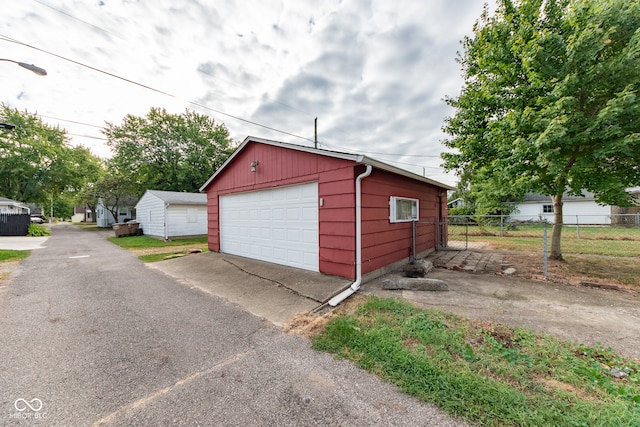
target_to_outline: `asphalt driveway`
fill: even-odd
[[[383,289],[383,281],[393,274],[363,284],[360,292],[377,296],[402,298],[424,307],[437,307],[474,319],[494,321],[516,327],[524,327],[542,333],[553,334],[565,340],[592,346],[599,344],[613,348],[621,354],[640,361],[640,295],[634,291],[586,288],[487,273],[485,268],[471,274],[460,266],[454,270],[436,268],[428,276],[448,282],[449,292],[391,291]],[[160,270],[189,286],[223,298],[278,326],[284,325],[294,314],[312,310],[348,285],[349,281],[334,277],[216,253],[204,253],[148,265]],[[483,266],[498,262],[494,251],[467,253],[465,259],[472,256]],[[491,271],[500,271],[497,266]]]
[[[350,425],[367,426],[390,425],[460,426],[465,424],[449,417],[433,406],[419,402],[348,363],[311,349],[308,341],[289,335],[229,301],[180,282],[156,269],[150,269],[130,253],[105,240],[104,234],[84,231],[69,225],[52,226],[53,233],[44,249],[34,251],[0,287],[0,425],[194,425],[251,426]],[[228,286],[239,285],[248,277],[238,274],[239,281]]]

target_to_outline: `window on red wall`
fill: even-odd
[[[390,199],[390,216],[389,218],[391,223],[400,222],[410,222],[419,220],[419,200],[410,198],[391,196]]]

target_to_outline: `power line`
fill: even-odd
[[[25,46],[44,53],[72,63],[129,83],[161,94],[173,98],[178,99],[178,97],[172,94],[132,80],[120,76],[57,54],[11,38],[7,36],[0,34],[0,39]],[[204,105],[194,101],[186,100],[184,101],[190,104],[214,112],[218,114],[273,131],[309,141],[313,143],[313,139],[305,137],[246,119]]]
[[[40,0],[33,0],[53,10],[66,16],[81,22],[91,27],[99,30],[105,33],[118,38],[124,41],[129,42],[128,40],[101,27],[79,18],[64,11],[50,5]],[[243,87],[245,86],[236,82],[216,76],[204,70],[200,67],[196,67],[197,72],[213,77],[218,80],[221,80],[238,87]],[[312,117],[312,113],[306,111],[301,109],[277,100],[273,98],[272,102],[279,104],[290,109],[298,111],[308,115]]]
[[[111,36],[119,38],[125,40],[124,38],[96,25],[72,15],[62,10],[48,4],[40,0],[32,0],[59,13],[76,20],[81,22],[93,28],[101,31]]]
[[[72,133],[66,132],[68,135],[72,135],[74,136],[87,138],[101,140],[108,141],[108,139],[107,138],[92,136],[88,135],[84,135]]]
[[[82,125],[101,129],[105,127],[103,126],[95,125],[77,121],[66,119],[55,117],[39,114],[36,113],[39,117],[66,122]]]

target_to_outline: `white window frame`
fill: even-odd
[[[553,205],[549,204],[544,204],[542,207],[542,213],[545,214],[553,213],[554,212],[553,207]]]
[[[403,197],[391,196],[389,202],[390,210],[390,214],[389,219],[391,223],[419,221],[419,199],[409,198]],[[402,209],[399,205],[407,202],[407,201],[411,203],[411,212],[409,217],[406,216],[407,211]]]

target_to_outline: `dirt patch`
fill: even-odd
[[[562,284],[576,286],[582,286],[590,284],[599,284],[612,289],[619,288],[629,290],[640,291],[640,258],[630,258],[595,256],[569,255],[566,261],[557,261],[549,260],[547,267],[547,281]],[[503,254],[504,262],[516,268],[516,276],[534,280],[545,280],[543,259],[537,254]]]
[[[542,378],[537,381],[545,386],[545,388],[549,390],[558,390],[572,394],[583,400],[596,400],[596,397],[588,394],[582,391],[578,388],[570,384],[564,383],[554,379]]]
[[[288,320],[283,327],[284,331],[290,334],[300,336],[308,339],[320,332],[331,319],[341,314],[347,314],[352,313],[356,310],[357,306],[366,300],[366,296],[362,294],[356,294],[346,300],[334,309],[326,308],[316,313],[310,312],[304,312],[298,313]]]
[[[169,253],[182,253],[187,254],[191,251],[203,249],[203,244],[191,244],[193,245],[173,246],[169,246],[152,248],[134,249],[127,249],[131,252],[138,257],[146,255],[160,254]]]
[[[0,262],[0,285],[2,285],[8,280],[12,273],[19,265],[19,261],[7,261],[3,262]]]
[[[551,334],[564,340],[586,345],[610,347],[620,354],[640,361],[640,291],[620,281],[567,271],[567,263],[549,263],[549,280],[545,280],[539,255],[504,254],[505,264],[514,267],[517,272],[513,275],[504,275],[503,271],[489,272],[468,272],[461,269],[436,268],[429,273],[428,277],[445,281],[450,289],[446,292],[383,290],[383,282],[393,275],[388,275],[364,284],[360,292],[344,302],[352,310],[362,293],[386,297],[404,298],[422,307],[437,307],[472,320],[480,327],[489,324],[496,338],[508,346],[511,338],[506,330],[494,325],[500,324],[512,327],[520,327],[544,334]],[[309,337],[322,328],[332,315],[301,315],[290,320],[287,331]],[[479,263],[494,252],[490,251],[480,255]],[[452,266],[452,259],[443,264]]]
[[[554,335],[564,340],[593,346],[598,343],[606,347],[611,347],[620,354],[640,361],[640,293],[626,289],[615,290],[577,286],[555,282],[528,279],[520,277],[486,273],[472,273],[436,268],[427,276],[445,281],[449,287],[449,292],[386,291],[381,288],[384,277],[363,285],[363,292],[373,295],[404,298],[422,307],[438,307],[450,312],[472,319],[483,325],[482,321],[493,322],[513,327],[522,327],[540,333]],[[508,342],[508,337],[503,334],[499,338]]]

